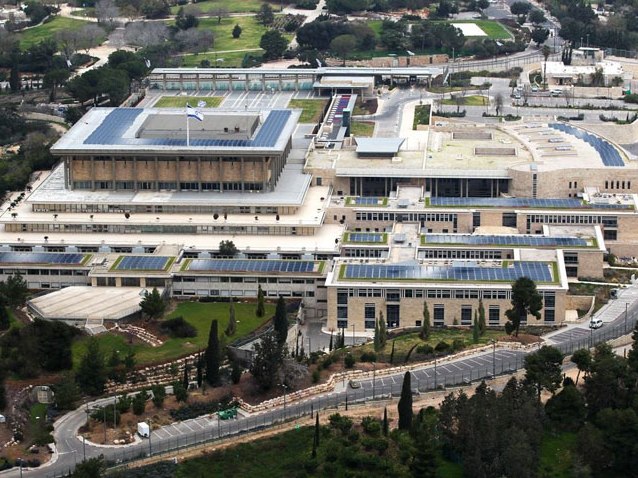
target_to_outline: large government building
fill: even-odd
[[[635,256],[638,243],[638,168],[634,157],[611,135],[554,121],[481,125],[431,121],[428,131],[396,137],[350,138],[349,115],[357,94],[370,94],[354,90],[333,94],[320,125],[299,123],[299,109],[248,110],[202,109],[203,121],[187,120],[184,110],[155,108],[93,108],[51,148],[61,161],[51,172],[41,172],[24,195],[13,194],[4,205],[0,219],[0,279],[19,271],[33,290],[56,289],[33,300],[28,304],[33,315],[87,326],[125,319],[139,311],[139,295],[153,286],[176,298],[255,298],[259,287],[272,299],[280,296],[302,300],[306,316],[325,318],[327,330],[373,331],[375,321],[382,318],[390,328],[420,326],[424,303],[428,303],[433,325],[469,325],[481,300],[490,326],[503,326],[514,280],[524,276],[534,279],[545,303],[540,320],[530,317],[529,324],[559,324],[583,305],[567,292],[571,278],[603,279],[603,255]],[[155,71],[156,86],[170,91],[186,80],[168,80],[174,72]],[[240,252],[230,258],[220,255],[219,243],[231,239]],[[311,77],[312,83],[351,80],[346,68],[337,79]],[[68,300],[69,286],[85,300]],[[377,83],[375,73],[367,81]]]

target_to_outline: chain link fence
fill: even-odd
[[[255,415],[224,421],[212,416],[208,421],[208,427],[201,431],[158,440],[155,435],[139,444],[121,449],[104,448],[103,452],[111,468],[121,470],[126,468],[128,463],[147,458],[173,454],[177,451],[196,445],[214,442],[223,439],[238,436],[283,424],[288,421],[304,417],[311,417],[316,411],[345,410],[351,405],[401,396],[402,377],[387,375],[379,375],[358,382],[358,388],[352,388],[344,378],[342,391],[297,402],[285,404],[283,408],[272,409]],[[413,393],[418,394],[444,389],[448,387],[466,385],[496,376],[515,372],[523,368],[526,352],[506,349],[511,357],[503,356],[503,349],[494,348],[491,352],[487,352],[480,357],[491,360],[489,364],[450,374],[449,369],[453,362],[440,362],[431,363],[426,366],[416,364],[411,372],[412,376]],[[588,335],[571,338],[552,345],[568,355],[581,348],[590,348],[598,344],[631,333],[635,326],[638,316],[638,302],[614,319],[614,324],[608,324],[597,330],[589,329]],[[65,476],[68,471],[47,474],[47,478],[57,478]],[[442,367],[447,372],[438,373]]]

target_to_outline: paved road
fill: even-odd
[[[55,425],[54,434],[58,448],[57,460],[53,464],[32,470],[24,470],[22,475],[30,477],[45,477],[60,476],[72,469],[77,461],[102,454],[109,460],[126,461],[151,452],[155,454],[223,437],[267,427],[277,421],[309,414],[318,410],[341,407],[348,403],[358,402],[390,395],[396,396],[400,394],[403,372],[398,372],[392,375],[375,374],[360,381],[360,388],[352,389],[345,381],[337,386],[334,391],[294,403],[272,408],[262,413],[248,416],[240,416],[236,420],[218,421],[216,417],[201,417],[167,426],[153,431],[151,438],[126,447],[106,447],[87,444],[84,448],[82,441],[76,436],[78,428],[86,421],[85,409],[81,408],[64,416]],[[506,374],[522,367],[525,351],[496,348],[454,360],[415,366],[411,369],[414,392],[419,393],[450,385],[467,383],[497,374]],[[618,298],[601,309],[597,314],[606,324],[603,328],[590,332],[586,324],[577,324],[547,336],[548,341],[565,352],[569,352],[587,345],[611,339],[631,330],[638,315],[638,286],[623,289]],[[19,476],[20,470],[14,469],[1,474],[12,477]],[[94,402],[89,406],[108,404],[112,400],[107,398]]]

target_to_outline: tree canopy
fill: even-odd
[[[543,306],[542,296],[538,293],[535,282],[527,277],[521,277],[515,281],[512,287],[511,300],[512,308],[507,310],[505,314],[509,320],[505,326],[506,332],[510,334],[514,333],[517,337],[521,322],[526,320],[527,316],[532,315],[538,319],[542,318],[540,312]]]

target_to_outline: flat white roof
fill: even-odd
[[[43,318],[49,320],[79,320],[92,319],[115,320],[121,319],[141,310],[139,305],[145,288],[133,287],[106,287],[74,286],[64,288],[32,299],[27,303]]]

